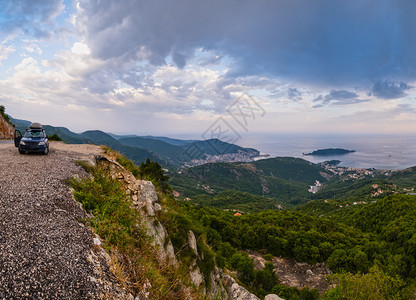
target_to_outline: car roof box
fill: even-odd
[[[30,129],[42,129],[42,125],[41,124],[37,122],[33,122],[30,126]]]

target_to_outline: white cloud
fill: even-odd
[[[16,50],[12,45],[6,46],[2,44],[0,44],[0,65],[3,60],[7,60],[10,54],[14,53]]]
[[[79,55],[88,55],[90,54],[90,50],[88,46],[84,43],[80,42],[76,42],[71,49],[72,53]]]

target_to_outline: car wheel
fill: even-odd
[[[25,151],[23,151],[19,149],[20,150],[18,150],[20,154],[25,154]]]

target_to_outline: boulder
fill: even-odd
[[[188,231],[188,244],[190,248],[194,253],[197,257],[198,253],[197,246],[197,242],[194,234],[193,231]]]
[[[278,296],[274,294],[269,294],[265,296],[264,300],[283,300],[285,299],[281,298]]]
[[[248,291],[243,287],[238,284],[232,277],[228,275],[224,275],[223,278],[224,284],[227,290],[228,294],[228,299],[233,300],[259,300],[261,299]]]

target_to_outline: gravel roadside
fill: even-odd
[[[0,299],[98,299],[100,294],[98,285],[92,277],[94,269],[87,257],[93,248],[93,236],[91,230],[82,224],[79,220],[86,217],[84,213],[75,202],[65,181],[74,174],[85,175],[85,171],[75,164],[74,160],[90,158],[101,151],[99,147],[90,145],[66,145],[62,143],[51,143],[50,152],[47,156],[32,154],[20,155],[13,144],[2,142],[0,146]]]

